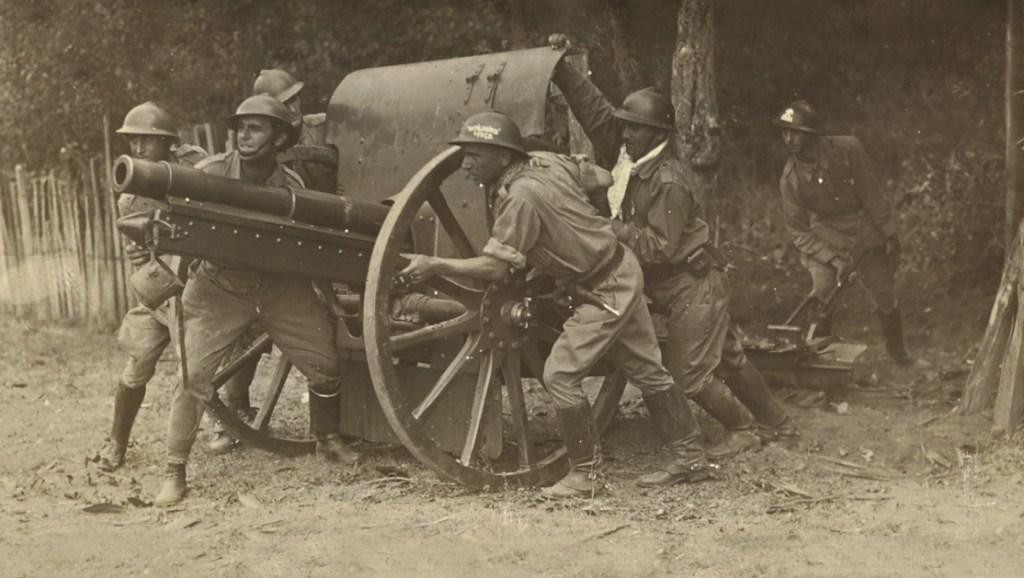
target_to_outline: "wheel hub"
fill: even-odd
[[[490,347],[503,351],[515,351],[523,346],[527,338],[526,333],[534,317],[534,306],[533,299],[527,295],[527,288],[524,274],[514,273],[491,284],[485,292],[481,307],[481,319],[482,329],[481,350]]]

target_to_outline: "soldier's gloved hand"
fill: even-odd
[[[563,33],[554,33],[549,35],[548,40],[548,45],[555,50],[559,50],[571,48],[572,44],[568,36]]]
[[[885,249],[886,254],[896,258],[900,256],[902,249],[898,236],[894,235],[886,238]]]
[[[140,267],[150,260],[150,256],[149,252],[140,246],[134,243],[132,243],[125,247],[125,255],[132,265],[136,267]]]

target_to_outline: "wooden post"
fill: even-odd
[[[122,265],[123,257],[120,236],[116,224],[118,218],[116,196],[112,189],[112,159],[110,137],[109,115],[104,114],[103,121],[105,152],[105,174],[106,180],[102,192],[109,210],[108,214],[110,227],[109,237],[105,240],[109,245],[109,256],[113,259],[112,266],[104,269],[113,272],[113,303],[112,316],[104,321],[108,323],[116,323],[127,311],[128,301],[126,293],[127,282]]]
[[[1008,257],[1020,217],[1019,196],[1019,161],[1021,152],[1020,137],[1019,107],[1016,103],[1020,89],[1020,67],[1018,51],[1020,44],[1020,11],[1017,5],[1020,0],[1007,0],[1005,79],[1005,114],[1006,132],[1005,155],[1005,231],[1004,246]]]
[[[1007,260],[985,334],[980,345],[978,355],[963,391],[961,404],[959,409],[960,413],[967,414],[979,412],[990,406],[1000,375],[1000,371],[1014,325],[1014,315],[1018,308],[1017,302],[1018,296],[1017,284],[1021,274],[1020,270],[1022,254],[1021,241],[1024,235],[1018,235],[1014,243],[1007,248]]]

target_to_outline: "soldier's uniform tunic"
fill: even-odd
[[[338,190],[336,168],[317,162],[295,158],[298,148],[285,151],[280,158],[286,165],[300,176],[307,187],[316,190],[333,193]],[[326,147],[326,114],[322,113],[303,115],[297,147]]]
[[[560,283],[578,283],[592,291],[604,303],[621,313],[620,318],[593,303],[578,304],[553,346],[544,368],[544,381],[558,409],[570,408],[586,401],[582,387],[583,377],[607,352],[625,372],[632,383],[646,393],[664,392],[673,386],[672,378],[663,366],[650,315],[643,298],[643,276],[636,258],[617,242],[607,219],[598,216],[579,186],[581,169],[572,159],[560,155],[531,152],[531,161],[511,167],[498,183],[493,199],[494,224],[483,252],[519,268],[529,265],[552,276]]]
[[[858,268],[861,283],[867,288],[880,311],[886,313],[893,311],[897,304],[895,288],[896,257],[885,253],[886,239],[896,235],[891,207],[873,173],[869,160],[859,140],[851,135],[816,138],[817,154],[814,163],[805,163],[790,157],[779,181],[786,225],[794,244],[801,254],[801,260],[812,276],[812,294],[823,299],[836,284],[835,270],[827,263],[836,256],[848,260],[853,256],[864,253]]]
[[[178,388],[173,399],[168,434],[168,463],[185,463],[196,435],[205,402],[213,396],[212,378],[221,361],[234,345],[241,334],[256,320],[285,355],[307,377],[313,394],[329,396],[337,393],[340,370],[333,322],[328,312],[319,302],[309,279],[280,275],[202,261],[192,274],[183,295],[188,390]],[[240,179],[241,164],[237,151],[211,157],[196,167],[206,173]],[[302,187],[301,178],[279,164],[265,185]]]
[[[700,277],[685,264],[687,257],[709,241],[709,230],[704,218],[704,206],[695,195],[690,170],[677,156],[678,138],[673,133],[664,149],[653,158],[635,167],[629,176],[622,207],[622,231],[618,237],[639,257],[653,310],[667,314],[668,324],[665,363],[672,375],[690,398],[703,392],[719,365],[739,371],[747,362],[742,346],[731,328],[728,311],[729,293],[726,275],[714,266]],[[620,129],[612,112],[616,110],[588,79],[568,65],[556,67],[555,80],[592,142],[599,157],[605,159],[618,159],[621,144]]]
[[[157,364],[167,345],[176,340],[173,309],[170,302],[165,302],[155,309],[150,309],[140,304],[128,311],[123,320],[118,333],[118,342],[128,355],[128,360],[121,374],[121,380],[124,385],[133,389],[145,386],[155,373]],[[130,194],[122,194],[118,199],[118,212],[123,217],[146,213],[151,214],[157,210],[167,208],[167,203]],[[191,167],[208,156],[200,147],[183,144],[170,149],[175,163]],[[158,257],[170,266],[172,271],[176,271],[180,259],[176,256],[163,255]]]

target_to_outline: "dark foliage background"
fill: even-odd
[[[785,158],[769,120],[788,100],[810,98],[828,115],[830,131],[860,136],[900,210],[908,274],[921,288],[913,297],[956,296],[978,287],[995,288],[1002,256],[1003,78],[1005,1],[999,0],[719,0],[717,18],[717,79],[726,139],[716,206],[723,237],[747,265],[749,290],[767,295],[803,281],[782,229],[776,182]],[[224,118],[246,94],[259,69],[274,66],[289,69],[305,82],[304,107],[322,111],[337,83],[350,71],[379,65],[428,60],[540,44],[549,32],[565,31],[589,49],[595,81],[616,101],[627,91],[611,39],[622,33],[632,48],[644,84],[667,85],[674,43],[677,3],[670,0],[559,0],[402,0],[180,1],[158,3],[145,0],[0,0],[0,149],[5,167],[19,162],[35,168],[53,162],[62,146],[74,153],[102,150],[101,116],[108,112],[115,127],[130,106],[151,98],[166,105],[185,123]]]

